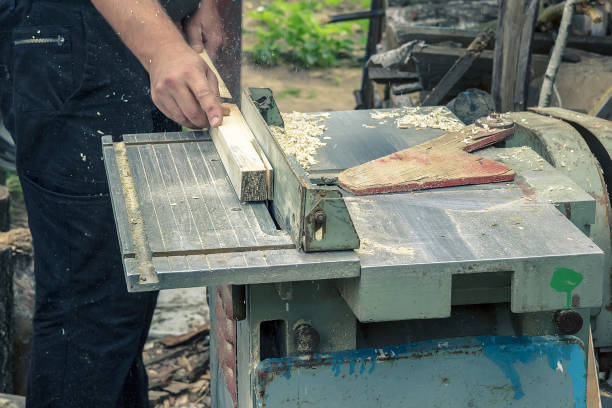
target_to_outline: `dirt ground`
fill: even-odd
[[[265,67],[254,65],[245,56],[243,60],[242,77],[242,87],[264,87],[269,88],[273,91],[280,110],[284,112],[298,111],[305,112],[314,112],[336,110],[353,110],[356,104],[353,92],[361,87],[361,81],[362,69],[356,64],[352,67],[347,66],[335,68],[299,70],[289,65],[273,67]],[[254,37],[252,33],[257,23],[248,14],[270,0],[243,1],[243,49],[247,49],[254,43]],[[336,7],[327,6],[322,10],[322,14],[333,14],[361,10],[360,5],[349,1],[344,1]]]
[[[298,111],[303,112],[313,112],[337,110],[353,110],[356,104],[353,91],[360,88],[361,82],[361,68],[345,68],[315,69],[298,71],[291,67],[283,66],[268,68],[264,68],[250,64],[245,60],[242,71],[242,81],[243,87],[263,87],[270,88],[274,92],[275,98],[280,110],[284,112]]]

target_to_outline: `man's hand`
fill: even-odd
[[[223,116],[229,114],[229,110],[221,104],[216,76],[199,55],[185,44],[181,46],[172,46],[161,48],[152,61],[148,68],[151,82],[151,93],[153,101],[164,114],[179,124],[191,128],[204,128],[210,126],[215,127],[221,124]]]
[[[151,92],[153,101],[164,114],[179,124],[192,128],[217,127],[222,123],[224,114],[229,114],[229,110],[223,107],[220,100],[217,80],[214,74],[202,59],[185,41],[183,35],[163,10],[157,0],[92,0],[94,5],[114,28],[123,41],[139,60],[149,73],[151,82]],[[203,0],[202,6],[194,16],[213,6],[217,17],[216,0]],[[207,36],[207,46],[211,39]]]
[[[198,9],[184,21],[184,30],[189,44],[197,53],[201,53],[205,49],[213,61],[218,50],[223,44],[223,29],[217,5],[217,0],[202,0]]]

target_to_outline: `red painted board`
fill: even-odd
[[[403,150],[344,171],[338,176],[338,184],[343,188],[357,195],[377,194],[476,184],[510,181],[514,179],[515,172],[503,164],[468,153],[487,146],[502,140],[513,132],[513,128],[500,130],[486,130],[473,126],[468,126],[460,132],[450,132],[440,137],[408,149]]]

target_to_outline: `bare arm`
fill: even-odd
[[[209,125],[215,127],[221,124],[223,116],[228,110],[221,105],[216,77],[206,64],[185,41],[182,35],[156,0],[91,0],[94,5],[117,32],[121,39],[140,61],[150,75],[152,99],[156,105],[166,116],[183,125],[193,128],[203,128]]]

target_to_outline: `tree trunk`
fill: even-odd
[[[13,281],[12,277],[13,271],[11,265],[11,248],[4,245],[0,247],[0,393],[12,393],[12,358],[13,322]]]
[[[7,232],[10,228],[10,196],[8,188],[4,185],[0,185],[0,232]]]

